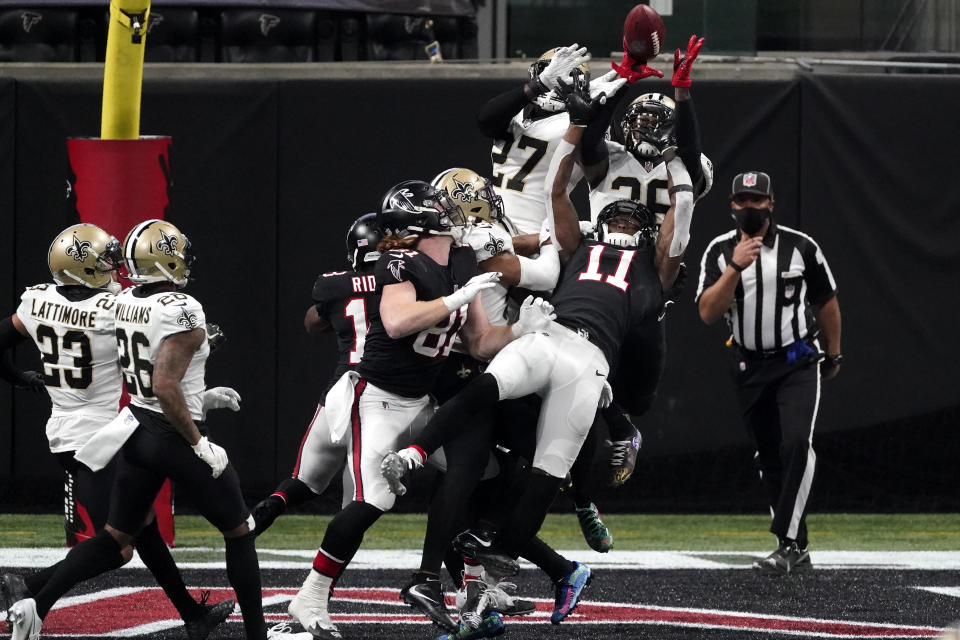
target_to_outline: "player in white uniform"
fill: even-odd
[[[112,275],[122,261],[119,242],[99,227],[91,224],[76,224],[59,233],[48,250],[48,263],[54,282],[26,288],[16,313],[0,324],[2,351],[16,342],[31,337],[42,355],[43,376],[15,372],[20,380],[41,379],[51,400],[52,408],[46,431],[50,449],[66,472],[75,476],[72,499],[81,525],[74,532],[78,541],[93,538],[106,522],[116,465],[113,461],[95,472],[73,457],[99,431],[117,416],[122,384],[115,333],[116,284]],[[188,592],[153,519],[137,539],[137,553],[156,577],[185,622],[189,639],[202,640],[231,613],[235,602],[227,600],[212,606],[195,602]],[[57,565],[21,579],[12,573],[2,576],[3,608],[38,595],[56,571]]]
[[[151,506],[163,482],[169,477],[191,491],[201,513],[224,534],[228,577],[242,610],[247,640],[267,640],[268,634],[263,616],[259,569],[253,536],[247,523],[249,512],[243,500],[236,471],[229,464],[226,451],[208,440],[199,430],[204,414],[204,365],[209,352],[202,306],[195,298],[178,290],[187,284],[192,261],[187,238],[173,224],[159,220],[147,220],[132,229],[124,242],[123,253],[130,279],[139,286],[124,291],[115,299],[115,333],[121,371],[132,403],[77,454],[83,461],[116,457],[117,467],[107,524],[96,535],[73,548],[34,597],[13,604],[15,640],[34,640],[39,634],[42,620],[61,596],[77,583],[121,566],[131,559],[134,544],[151,518]],[[82,380],[82,370],[65,380]],[[109,429],[115,437],[100,440]],[[303,633],[297,640],[310,640],[310,634]]]

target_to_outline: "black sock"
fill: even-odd
[[[546,573],[550,578],[552,582],[557,582],[571,573],[576,567],[574,562],[563,557],[545,542],[538,537],[534,537],[523,549],[521,556],[534,564]]]
[[[619,404],[618,406],[615,402],[606,408],[599,411],[607,425],[611,441],[615,442],[632,439],[636,433],[635,425],[630,421],[629,416]]]
[[[275,490],[271,496],[281,498],[284,504],[283,510],[291,507],[296,506],[314,498],[317,494],[312,491],[308,485],[296,478],[289,478],[282,481]]]
[[[576,508],[586,508],[593,502],[594,486],[593,462],[597,446],[597,420],[590,430],[579,453],[570,470],[570,475],[572,483],[572,494]]]
[[[371,527],[384,512],[379,509],[364,502],[351,502],[334,517],[328,525],[321,544],[321,548],[330,555],[341,560],[346,560],[352,558],[362,543],[365,532]]]
[[[58,569],[61,565],[63,561],[54,565],[47,567],[27,576],[24,576],[24,582],[29,592],[32,594],[38,593],[50,578]]]
[[[247,640],[266,640],[266,624],[263,617],[261,579],[257,553],[255,546],[255,538],[251,533],[243,536],[232,538],[225,538],[226,563],[228,579],[235,592],[242,614]]]
[[[502,533],[502,545],[505,552],[513,557],[519,557],[520,553],[538,532],[551,505],[558,491],[562,479],[547,475],[533,469],[529,476],[525,491],[518,499],[509,519]]]
[[[60,562],[56,571],[49,578],[44,585],[33,597],[36,601],[38,615],[44,619],[55,603],[76,584],[122,566],[125,562],[121,552],[121,547],[111,535],[102,529],[97,535],[73,547],[64,560]]]
[[[157,583],[177,610],[181,618],[186,621],[196,619],[202,615],[203,609],[187,591],[181,575],[159,530],[155,519],[145,527],[137,537],[135,547],[141,559],[156,579]]]

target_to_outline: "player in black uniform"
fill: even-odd
[[[337,336],[338,359],[335,371],[322,390],[317,408],[302,440],[291,477],[282,481],[272,494],[257,504],[253,511],[257,535],[262,534],[288,507],[302,503],[322,493],[339,470],[343,469],[346,459],[346,443],[336,445],[331,442],[324,407],[326,393],[347,371],[355,368],[363,355],[370,314],[380,305],[380,289],[372,272],[380,254],[377,248],[384,236],[376,224],[376,213],[367,213],[353,222],[346,237],[347,257],[351,270],[324,273],[317,277],[312,294],[314,304],[307,309],[303,324],[308,333],[321,333],[332,330]]]
[[[384,473],[399,483],[403,469],[414,469],[444,442],[458,436],[464,420],[501,400],[537,393],[544,398],[537,429],[537,445],[526,486],[514,504],[499,544],[503,553],[492,553],[478,545],[473,550],[489,571],[505,573],[518,570],[515,560],[535,535],[563,479],[576,458],[592,424],[597,406],[608,403],[612,392],[605,379],[612,366],[616,366],[619,348],[629,331],[660,311],[662,290],[673,285],[682,256],[673,256],[674,206],[667,211],[655,246],[642,235],[652,216],[642,204],[626,201],[602,213],[597,241],[582,238],[577,214],[568,195],[576,151],[586,123],[595,115],[600,100],[590,100],[587,87],[578,81],[567,102],[571,123],[552,160],[550,169],[552,234],[565,265],[552,299],[557,318],[546,330],[525,335],[499,352],[483,374],[439,410],[415,443],[393,455],[382,467]],[[590,569],[576,562],[567,576],[557,586],[557,602],[551,621],[558,623],[569,614],[590,577]],[[691,189],[679,176],[689,179],[685,171],[677,173],[676,191]]]
[[[543,306],[528,305],[517,324],[511,327],[491,327],[479,298],[480,292],[497,284],[499,273],[476,274],[476,262],[471,248],[450,248],[464,216],[444,192],[422,181],[405,181],[387,192],[377,222],[387,236],[380,246],[381,255],[375,266],[376,283],[383,290],[379,308],[370,310],[369,327],[363,357],[356,371],[345,373],[327,394],[325,408],[332,440],[346,440],[348,467],[343,494],[350,500],[329,524],[309,575],[289,607],[301,624],[318,638],[337,638],[341,635],[330,620],[327,605],[332,581],[342,572],[360,546],[365,532],[384,512],[391,509],[396,499],[378,470],[384,454],[409,442],[423,427],[434,409],[429,393],[458,333],[466,346],[478,358],[489,359],[524,330],[536,330],[549,322]]]

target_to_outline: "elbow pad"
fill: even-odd
[[[521,271],[518,286],[534,291],[548,291],[555,288],[560,270],[560,264],[558,252],[554,245],[550,244],[541,246],[538,259],[531,259],[519,256]]]

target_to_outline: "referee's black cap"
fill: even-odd
[[[770,177],[767,173],[759,171],[749,171],[738,174],[733,180],[730,196],[731,201],[736,195],[747,193],[773,198],[773,194],[772,185]]]

